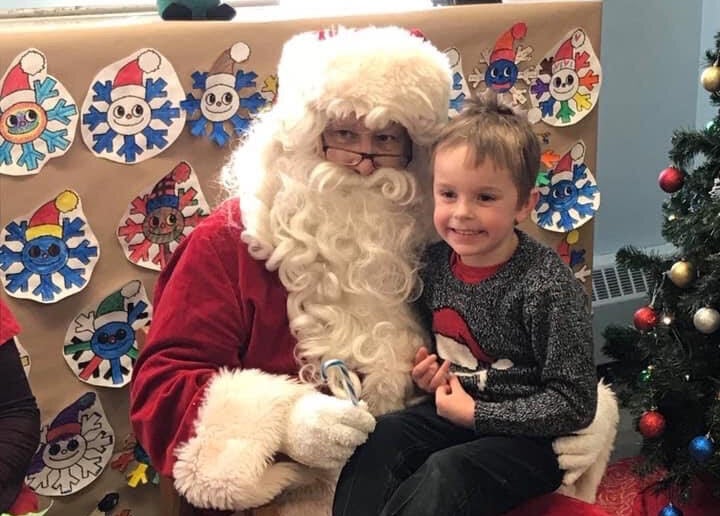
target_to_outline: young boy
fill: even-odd
[[[429,247],[425,255],[421,309],[436,343],[437,355],[420,349],[411,375],[419,389],[435,395],[433,400],[379,418],[375,430],[346,465],[337,484],[333,515],[433,515],[500,515],[528,499],[557,489],[563,476],[552,448],[552,438],[581,429],[592,420],[597,404],[596,379],[592,356],[592,330],[581,287],[554,251],[515,228],[528,217],[538,198],[535,182],[539,167],[540,145],[527,121],[493,100],[468,100],[462,113],[448,124],[434,147],[433,170],[434,224],[443,241]]]

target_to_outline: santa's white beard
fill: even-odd
[[[269,215],[273,250],[267,261],[268,269],[276,269],[288,293],[287,308],[291,331],[298,341],[295,352],[302,382],[320,382],[319,367],[326,359],[341,358],[352,372],[363,378],[361,387],[355,376],[355,387],[375,414],[402,407],[413,389],[409,374],[416,350],[425,343],[424,335],[408,305],[416,296],[418,287],[416,276],[421,248],[427,237],[423,218],[428,216],[417,181],[410,172],[381,168],[366,178],[346,168],[323,161],[315,164],[307,182],[288,178],[302,176],[292,173],[287,175],[279,192],[275,195]],[[331,381],[331,390],[340,396],[344,393],[335,380]]]

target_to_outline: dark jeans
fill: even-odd
[[[359,447],[344,468],[337,485],[333,507],[333,516],[389,516],[393,515],[422,516],[482,516],[501,515],[526,500],[559,488],[562,477],[550,438],[532,438],[516,436],[477,436],[473,430],[462,428],[438,416],[433,402],[427,402],[416,406],[378,418],[376,429],[365,444]]]

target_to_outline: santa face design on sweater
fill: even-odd
[[[435,311],[433,315],[433,332],[436,338],[437,348],[439,357],[452,363],[455,368],[459,367],[464,370],[475,371],[488,368],[493,360],[478,343],[465,320],[457,311],[449,307]]]
[[[490,368],[497,369],[508,369],[513,366],[513,362],[505,358],[496,360],[489,355],[476,340],[463,316],[453,309],[449,307],[434,311],[432,328],[435,336],[438,356],[443,359],[451,362],[451,371],[458,376],[471,376],[477,372],[486,370]]]

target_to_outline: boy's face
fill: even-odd
[[[514,232],[514,225],[526,219],[537,202],[538,193],[535,188],[524,202],[520,203],[518,193],[509,170],[497,168],[491,160],[487,159],[474,169],[466,163],[467,145],[454,146],[436,150],[433,173],[434,225],[439,234],[453,249],[465,264],[478,267],[495,265],[507,261],[517,247],[517,238]]]

